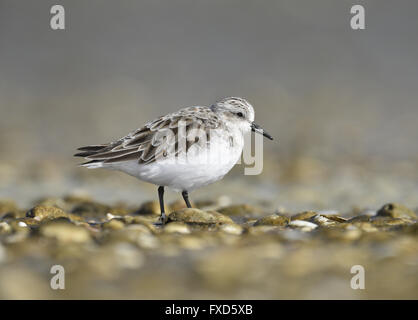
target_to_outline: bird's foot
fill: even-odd
[[[168,217],[165,213],[161,213],[161,214],[158,221],[154,224],[157,225],[162,226],[166,224],[168,219]]]

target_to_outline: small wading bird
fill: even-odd
[[[191,208],[188,193],[193,190],[217,181],[223,178],[239,160],[244,146],[244,135],[251,130],[273,140],[271,136],[254,122],[254,109],[244,98],[230,97],[221,100],[209,107],[203,106],[186,107],[178,111],[158,118],[118,140],[107,144],[86,146],[79,148],[80,152],[73,156],[85,157],[89,161],[80,165],[89,168],[106,168],[122,171],[139,179],[159,186],[158,191],[161,213],[160,221],[163,225],[167,221],[164,209],[164,187],[168,187],[176,191],[180,191],[188,208]]]

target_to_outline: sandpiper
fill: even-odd
[[[218,101],[209,107],[205,106],[197,106],[187,107],[175,112],[158,118],[118,140],[107,144],[93,145],[79,148],[80,152],[74,155],[90,160],[80,165],[89,168],[107,168],[121,171],[147,182],[157,185],[161,212],[160,220],[163,225],[166,221],[166,215],[164,209],[164,187],[168,187],[181,193],[188,208],[190,209],[189,192],[222,179],[232,168],[240,158],[244,145],[244,135],[252,130],[263,135],[272,141],[274,139],[258,125],[254,123],[254,110],[251,104],[243,98],[229,97]]]

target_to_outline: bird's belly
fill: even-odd
[[[152,183],[156,185],[166,186],[177,191],[181,191],[185,190],[190,191],[217,181],[223,178],[229,172],[239,159],[242,152],[242,144],[231,146],[227,142],[223,143],[212,144],[211,149],[189,149],[187,153],[187,157],[180,156],[162,160],[158,160],[149,164],[144,164],[140,165],[135,161],[124,164],[123,168],[115,168],[136,177],[141,180]]]
[[[171,188],[177,191],[187,190],[190,191],[217,181],[221,179],[225,174],[229,172],[233,165],[217,165],[219,166],[211,165],[195,165],[179,164],[174,166],[163,164],[155,164],[153,165],[149,165],[146,170],[142,169],[138,178],[159,185],[163,185]]]

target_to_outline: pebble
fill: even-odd
[[[233,205],[221,208],[217,211],[220,213],[229,216],[253,216],[262,215],[264,212],[264,210],[258,207],[253,206],[248,204],[242,204],[240,205]]]
[[[123,215],[127,214],[127,209],[122,207],[118,206],[111,207],[107,205],[89,200],[82,200],[84,201],[66,203],[67,208],[68,206],[68,211],[79,216],[82,216],[86,218],[95,219],[101,219],[108,213],[115,215]]]
[[[369,222],[371,218],[370,216],[366,215],[358,215],[360,216],[356,216],[348,219],[347,221],[348,223],[363,222]]]
[[[172,233],[185,234],[189,234],[191,233],[190,229],[187,224],[174,222],[172,223],[170,223],[164,226],[164,229],[163,229],[165,233]]]
[[[12,229],[10,225],[6,222],[0,222],[0,235],[3,234],[10,234],[12,231]]]
[[[391,203],[384,205],[376,214],[376,216],[386,217],[399,218],[408,218],[417,219],[417,216],[415,212],[403,205],[396,203]]]
[[[144,234],[149,235],[153,235],[150,229],[144,225],[138,224],[126,225],[125,228],[116,230],[114,229],[109,230],[106,235],[103,235],[103,238],[106,243],[117,243],[122,242],[136,244],[138,243],[138,238]]]
[[[254,226],[266,225],[281,226],[285,226],[289,223],[290,219],[288,217],[275,214],[271,215],[261,218],[255,222]]]
[[[52,238],[62,243],[86,243],[90,241],[91,237],[89,232],[86,228],[79,226],[75,225],[68,220],[60,219],[58,220],[51,221],[42,224],[39,229],[39,234],[44,237],[48,238]]]
[[[309,219],[310,221],[318,225],[325,226],[331,226],[336,224],[336,222],[320,214],[318,214]]]
[[[220,213],[213,211],[205,211],[198,209],[191,208],[187,208],[179,211],[172,212],[168,217],[168,221],[176,221],[188,223],[212,224],[217,223],[233,223],[233,221],[228,217]]]
[[[303,212],[293,215],[291,218],[292,221],[297,220],[308,220],[317,215],[317,213],[313,211],[307,211]]]
[[[292,220],[291,222],[290,220],[289,226],[297,228],[300,228],[302,232],[303,231],[308,232],[313,230],[317,228],[318,226],[317,224],[310,222],[302,220]]]
[[[38,205],[40,206],[36,206],[29,211],[27,212],[26,216],[34,219],[40,221],[48,219],[55,219],[63,217],[68,217],[68,214],[66,213],[61,209],[56,207]]]
[[[284,228],[280,226],[264,225],[261,225],[257,226],[253,226],[248,228],[248,234],[253,235],[259,235],[272,234],[276,234],[284,230]]]
[[[240,235],[242,234],[244,229],[239,225],[237,224],[222,224],[219,228],[219,230],[225,233],[235,235]]]
[[[115,219],[110,219],[112,220],[107,221],[102,224],[102,228],[104,229],[113,230],[118,230],[123,229],[125,225],[122,221]]]

